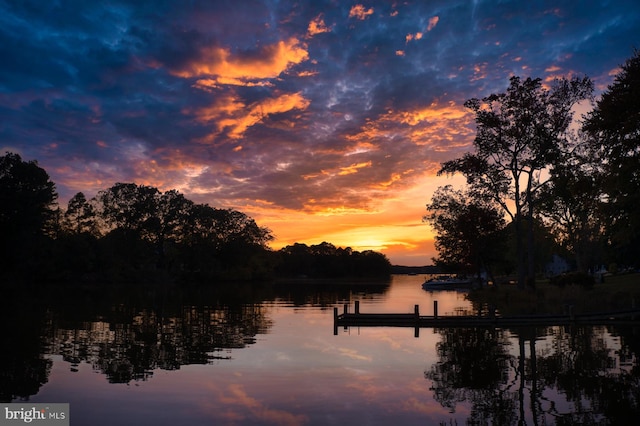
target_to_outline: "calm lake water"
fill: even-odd
[[[389,282],[367,285],[281,285],[276,287],[238,288],[229,297],[202,290],[185,293],[173,291],[114,291],[108,295],[79,290],[59,298],[49,297],[4,301],[2,312],[3,349],[0,358],[0,396],[3,401],[59,402],[70,403],[72,425],[335,425],[592,424],[619,424],[639,416],[640,386],[640,327],[550,327],[509,330],[497,329],[421,329],[417,338],[412,328],[369,327],[342,329],[334,336],[332,309],[359,301],[361,312],[413,313],[416,303],[423,315],[431,314],[436,299],[440,316],[475,310],[460,292],[450,291],[427,292],[420,288],[425,276],[394,276]]]

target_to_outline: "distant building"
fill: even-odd
[[[554,276],[570,271],[571,268],[569,264],[565,259],[558,255],[554,254],[551,261],[545,265],[545,276],[550,277]]]

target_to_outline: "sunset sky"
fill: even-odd
[[[120,181],[179,190],[194,201],[242,211],[273,231],[275,249],[296,242],[315,244],[325,241],[359,250],[373,249],[385,253],[394,264],[426,265],[435,255],[432,232],[421,220],[435,187],[462,181],[435,175],[441,163],[470,151],[475,132],[472,114],[463,107],[464,100],[506,90],[510,76],[552,78],[587,74],[595,83],[598,94],[610,84],[620,65],[640,46],[640,3],[636,1],[369,1],[365,2],[333,1],[0,1],[0,152],[10,151],[38,161],[56,183],[63,208],[72,195],[82,190],[88,198]]]

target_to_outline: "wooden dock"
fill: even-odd
[[[434,301],[434,311],[432,316],[420,316],[418,304],[414,308],[414,313],[361,313],[359,309],[359,302],[356,300],[353,314],[348,312],[348,305],[344,305],[344,313],[338,314],[338,308],[334,306],[334,334],[337,334],[338,327],[411,327],[416,329],[416,337],[420,328],[450,328],[454,327],[465,328],[481,327],[498,328],[508,328],[538,326],[571,325],[596,325],[627,324],[640,325],[640,309],[635,309],[623,311],[574,315],[571,311],[565,315],[555,315],[487,316],[461,315],[439,316],[437,309],[437,301]]]

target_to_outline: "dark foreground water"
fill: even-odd
[[[640,327],[553,327],[518,329],[422,329],[416,338],[412,328],[339,328],[336,336],[333,329],[333,307],[359,301],[361,312],[412,312],[417,303],[422,314],[432,314],[434,300],[438,300],[438,314],[454,314],[473,309],[460,292],[444,291],[429,293],[420,288],[425,276],[394,276],[390,282],[373,285],[302,285],[271,288],[239,288],[229,297],[206,291],[179,292],[121,291],[103,294],[80,290],[64,296],[4,299],[1,317],[0,397],[3,402],[22,401],[70,404],[71,425],[340,425],[589,424],[624,424],[640,415],[640,368]]]

